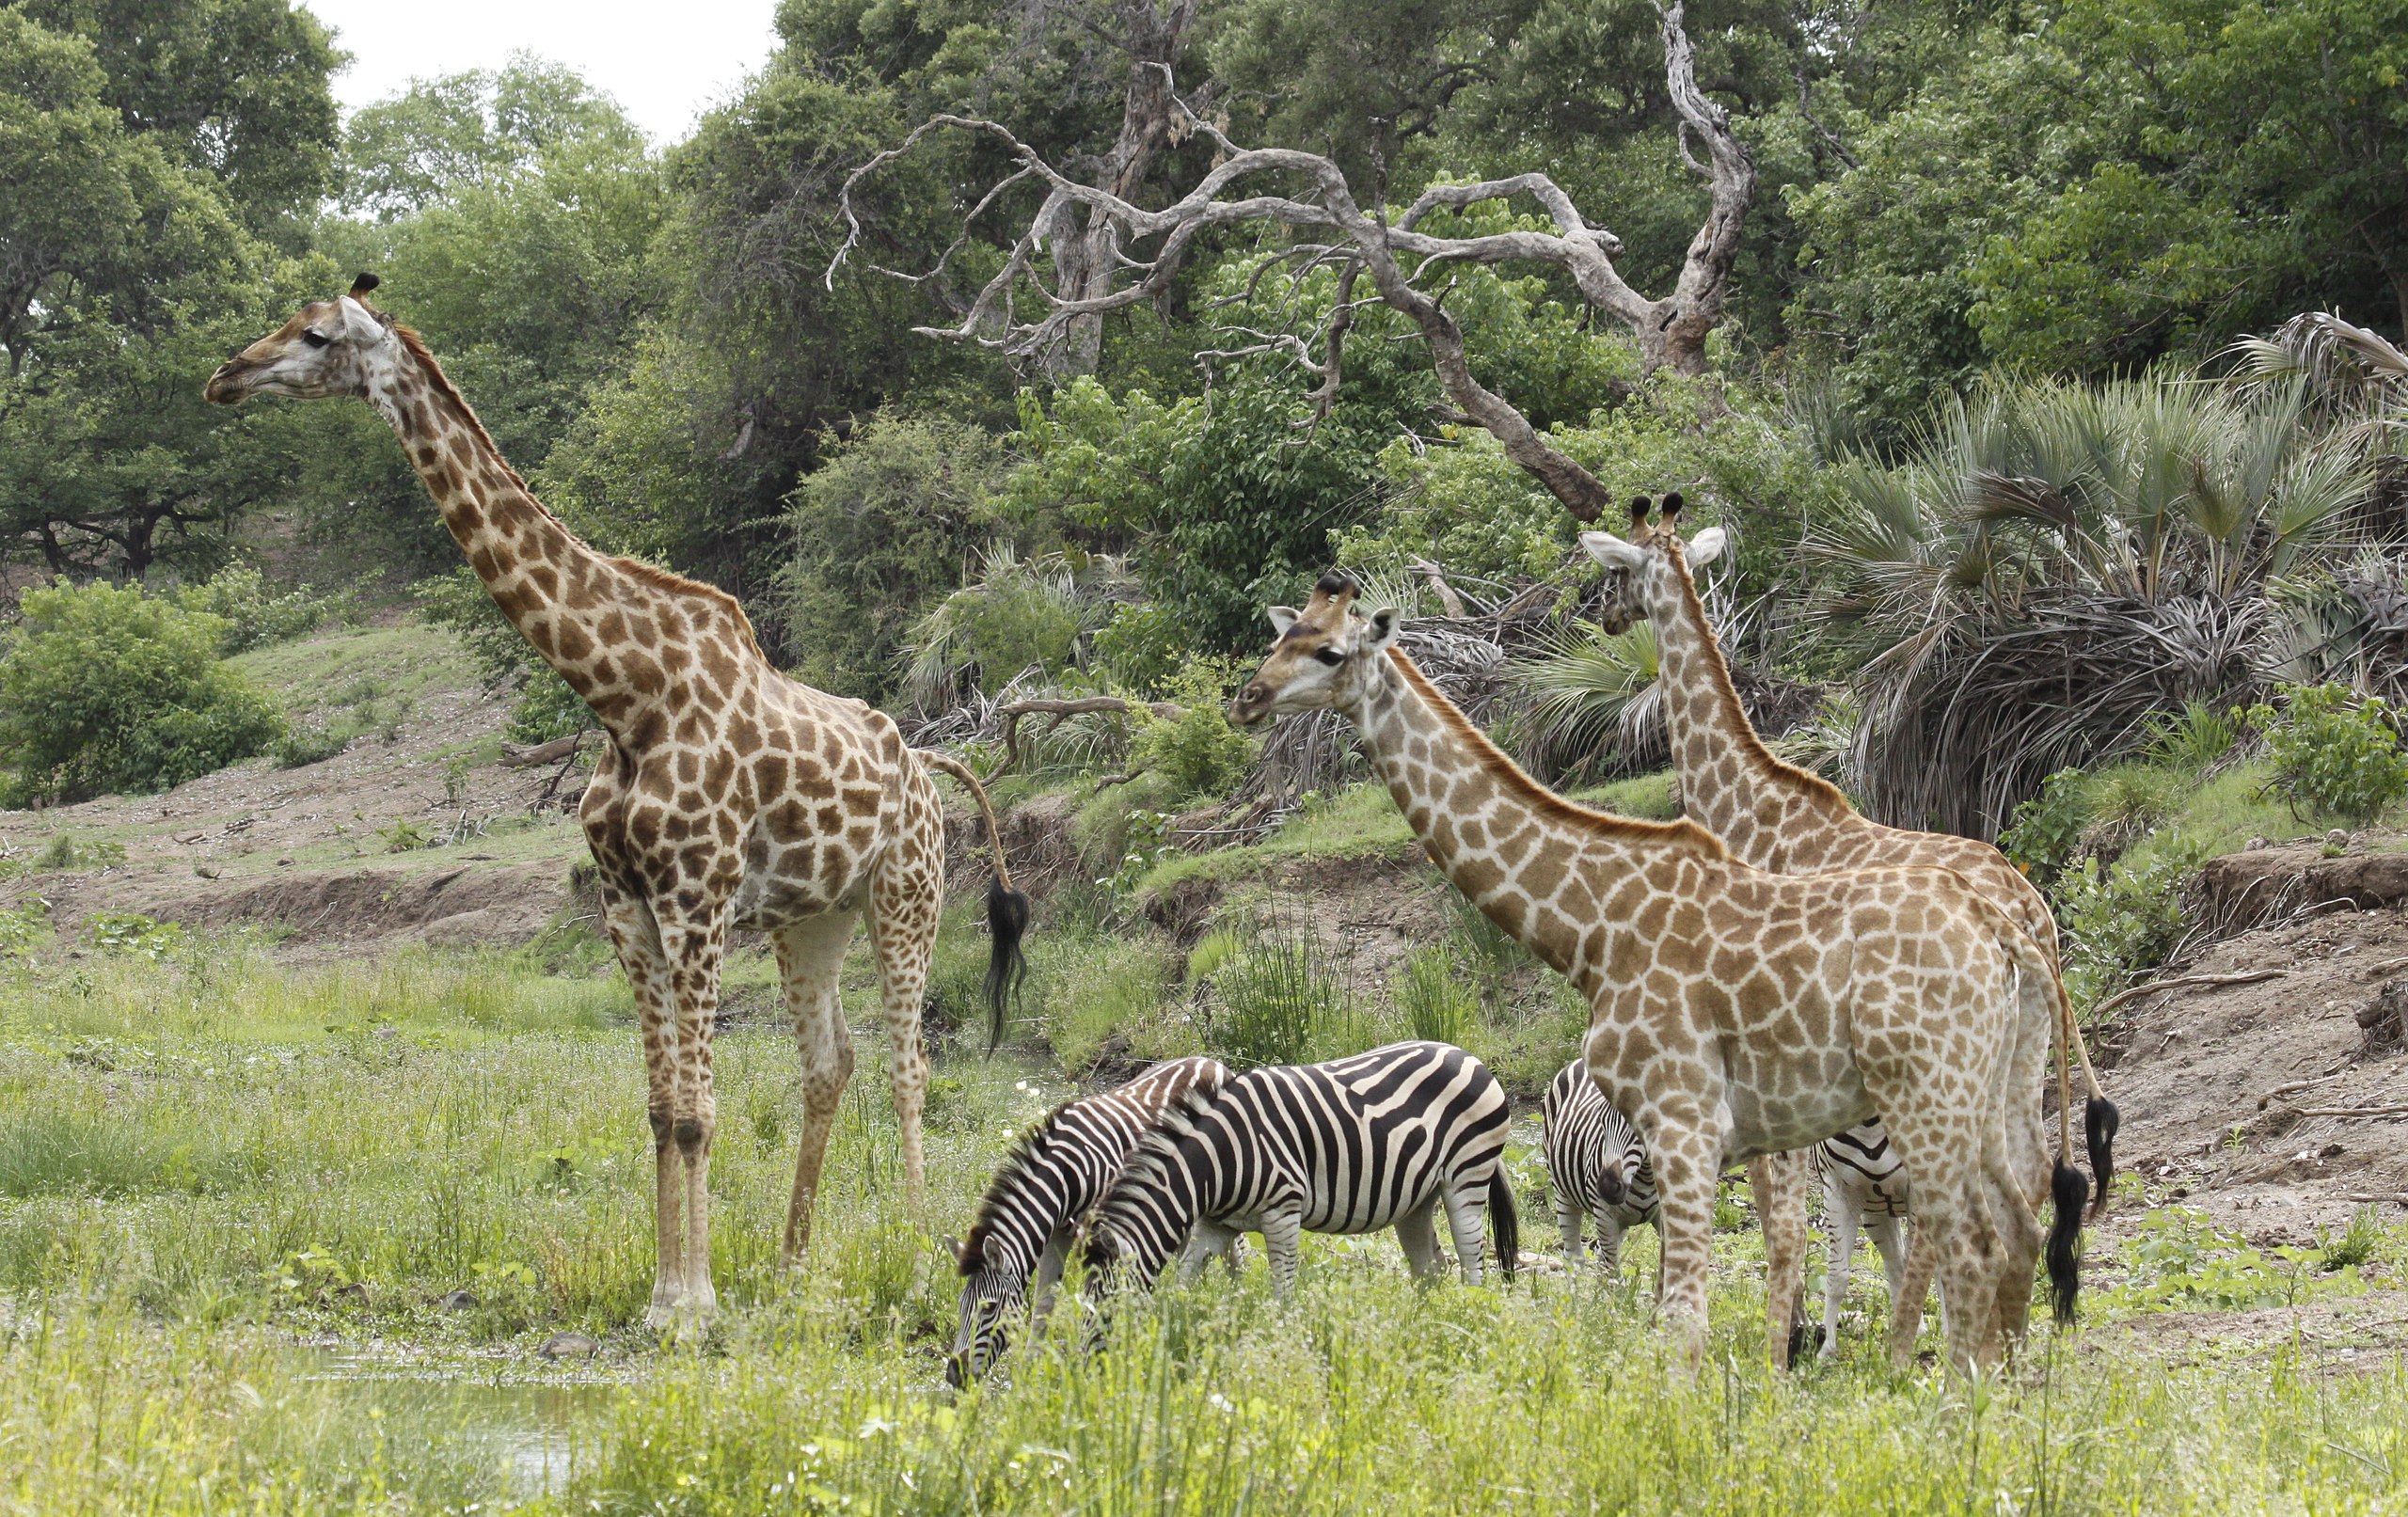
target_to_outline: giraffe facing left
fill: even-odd
[[[732,928],[760,929],[771,937],[800,1056],[805,1111],[784,1243],[790,1263],[806,1245],[829,1133],[856,1058],[839,998],[838,970],[856,925],[865,918],[879,972],[908,1199],[916,1216],[927,1213],[921,1116],[928,1078],[920,1018],[944,891],[943,816],[932,771],[952,774],[977,799],[996,858],[987,903],[991,943],[986,992],[994,1032],[1021,975],[1028,900],[1012,887],[990,800],[974,774],[952,757],[910,748],[886,714],[789,679],[768,659],[738,603],[718,589],[589,546],[542,505],[506,461],[416,334],[367,302],[378,279],[363,273],[343,296],[312,304],[220,366],[203,389],[207,401],[234,405],[255,395],[365,398],[391,425],[459,546],[504,614],[589,704],[609,738],[578,813],[601,878],[604,921],[640,1009],[656,1161],[657,1275],[647,1323],[706,1319],[717,1304],[710,1273],[707,1178],[716,1118],[710,1046],[725,941]]]

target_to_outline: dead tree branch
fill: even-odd
[[[1254,333],[1256,346],[1216,350],[1213,356],[1285,350],[1320,382],[1310,393],[1316,416],[1325,415],[1342,385],[1344,340],[1354,318],[1356,282],[1367,275],[1379,300],[1413,322],[1456,414],[1494,435],[1510,459],[1538,479],[1580,520],[1598,520],[1608,504],[1595,477],[1544,438],[1519,409],[1475,379],[1461,326],[1421,280],[1443,276],[1450,264],[1538,264],[1563,272],[1589,304],[1631,330],[1648,366],[1703,372],[1705,337],[1718,322],[1756,179],[1752,159],[1719,107],[1698,87],[1682,4],[1658,8],[1670,96],[1680,121],[1685,156],[1699,143],[1712,200],[1670,295],[1652,300],[1632,288],[1615,269],[1621,240],[1588,221],[1565,191],[1544,173],[1429,187],[1396,219],[1360,206],[1342,170],[1326,155],[1288,149],[1242,149],[1174,90],[1167,63],[1133,62],[1132,113],[1140,93],[1172,121],[1164,139],[1200,134],[1220,149],[1220,159],[1185,195],[1158,211],[1133,202],[1133,178],[1116,169],[1111,185],[1083,183],[1049,162],[1001,122],[969,116],[937,115],[851,172],[839,198],[848,234],[828,269],[828,280],[862,240],[853,192],[862,182],[940,131],[987,137],[1002,147],[1022,178],[1043,187],[1044,198],[955,325],[914,329],[926,336],[996,348],[1013,360],[1049,366],[1066,343],[1081,344],[1104,315],[1166,296],[1198,237],[1215,228],[1267,221],[1312,242],[1264,261],[1254,281],[1273,263],[1294,259],[1293,281],[1326,261],[1340,264],[1339,297],[1318,341]],[[1434,214],[1521,197],[1535,201],[1552,227],[1465,236],[1438,235],[1423,229]],[[1089,240],[1074,278],[1063,261],[1062,245],[1081,234]],[[991,189],[976,202],[980,213],[997,201]],[[1137,74],[1157,82],[1141,93]],[[1019,308],[1033,293],[1038,309]],[[1050,245],[1052,270],[1039,266]]]

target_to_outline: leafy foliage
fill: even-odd
[[[2353,700],[2346,687],[2331,684],[2313,687],[2285,687],[2281,710],[2264,703],[2251,708],[2250,721],[2264,734],[2274,770],[2273,786],[2299,810],[2357,825],[2372,823],[2385,808],[2408,794],[2408,753],[2402,752],[2396,719],[2381,697]]]
[[[1241,673],[1228,660],[1196,660],[1170,683],[1164,694],[1183,711],[1177,719],[1165,719],[1140,706],[1135,713],[1138,725],[1130,744],[1132,767],[1162,776],[1176,798],[1215,798],[1228,794],[1250,767],[1259,746],[1255,738],[1228,720],[1223,706]]]
[[[264,694],[220,657],[230,623],[150,597],[135,587],[58,585],[26,591],[19,601],[21,620],[0,653],[0,760],[15,772],[1,791],[12,805],[36,800],[79,800],[108,792],[143,792],[169,787],[264,750],[281,732],[283,721]]]

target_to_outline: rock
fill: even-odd
[[[465,1311],[476,1309],[481,1304],[478,1298],[471,1292],[464,1288],[455,1290],[444,1296],[438,1304],[447,1311]]]
[[[592,1358],[601,1347],[595,1338],[575,1332],[564,1332],[553,1335],[537,1350],[539,1356],[551,1361],[572,1358]]]
[[[2337,854],[2346,849],[2350,842],[2350,835],[2345,830],[2336,829],[2327,832],[2324,841],[2324,846],[2331,854]]]

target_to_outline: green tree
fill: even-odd
[[[282,732],[282,719],[263,693],[219,656],[230,625],[220,617],[181,609],[131,587],[57,585],[26,591],[19,599],[20,621],[0,650],[0,762],[15,772],[4,789],[8,804],[84,799],[103,793],[165,789],[263,751]]]

